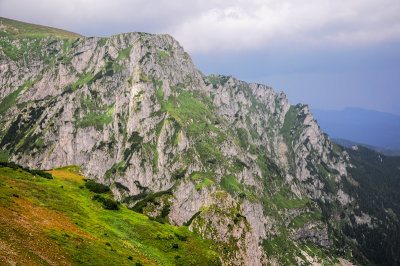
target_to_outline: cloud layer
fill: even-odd
[[[233,50],[238,49],[260,49],[277,46],[309,45],[314,46],[329,45],[356,45],[374,43],[400,38],[400,21],[398,15],[400,11],[400,2],[388,0],[380,1],[357,0],[339,1],[322,0],[268,1],[238,1],[229,6],[214,7],[200,13],[174,28],[175,35],[190,48],[202,51],[209,51],[217,48]]]
[[[188,51],[196,53],[207,53],[211,51],[250,51],[281,48],[291,49],[352,46],[367,45],[391,41],[400,39],[400,1],[396,0],[242,0],[225,1],[219,0],[184,0],[169,1],[163,0],[151,1],[107,0],[0,0],[0,15],[63,28],[87,35],[110,35],[125,31],[144,31],[158,33],[169,33],[179,40]]]

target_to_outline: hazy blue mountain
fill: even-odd
[[[337,138],[349,140],[359,143],[395,150],[400,150],[400,116],[392,114],[380,112],[372,110],[367,110],[359,108],[348,107],[342,110],[326,110],[312,109],[312,111],[321,128],[333,138]]]
[[[385,155],[392,156],[400,156],[400,150],[386,149],[387,148],[378,147],[361,143],[356,142],[349,140],[337,138],[332,138],[331,140],[334,142],[347,148],[350,148],[354,146],[354,145],[363,146],[375,151],[376,151]]]

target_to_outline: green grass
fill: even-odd
[[[56,170],[64,170],[75,174],[79,174],[78,175],[83,173],[83,169],[80,167],[76,165],[68,165],[70,166],[66,166],[53,169]]]
[[[161,58],[166,59],[170,56],[165,52],[161,50],[157,50],[157,52]]]
[[[9,151],[7,150],[0,150],[0,162],[3,161],[8,161],[9,155]]]
[[[280,209],[284,209],[284,208],[288,209],[297,208],[301,208],[311,201],[309,198],[307,198],[301,199],[297,197],[291,192],[289,187],[285,186],[282,186],[279,192],[275,194],[273,199],[272,200],[273,203]]]
[[[297,262],[295,258],[296,252],[296,248],[292,241],[289,240],[286,234],[280,233],[280,234],[268,238],[263,241],[262,245],[266,253],[271,256],[277,257],[280,265],[297,265]]]
[[[244,183],[239,183],[237,179],[234,175],[225,175],[221,180],[221,181],[220,185],[222,189],[230,194],[235,198],[246,198],[250,200],[254,200],[256,196],[254,194],[251,190],[252,187],[248,185],[242,184]]]
[[[33,83],[32,81],[28,81],[23,85],[19,87],[19,88],[8,95],[1,101],[0,108],[0,115],[3,115],[10,107],[14,106],[17,100],[20,93],[26,88],[32,85]]]
[[[300,228],[305,224],[310,221],[317,221],[321,220],[322,216],[322,212],[318,209],[316,208],[310,213],[306,213],[296,217],[292,220],[289,226],[289,227]]]
[[[240,193],[241,191],[240,187],[239,189],[240,184],[237,180],[235,176],[231,175],[230,175],[223,177],[221,181],[221,188],[223,189],[229,193],[234,195],[236,193]]]
[[[203,181],[197,184],[196,184],[195,188],[197,189],[195,190],[201,190],[202,188],[206,188],[212,186],[215,182],[212,180],[208,178],[205,178]]]
[[[134,265],[138,263],[145,265],[213,265],[218,263],[217,255],[213,242],[202,239],[189,231],[187,227],[177,227],[152,221],[148,217],[128,209],[123,205],[119,205],[119,210],[110,210],[104,209],[102,203],[92,199],[96,194],[84,188],[84,178],[71,172],[64,168],[52,171],[54,179],[35,178],[25,170],[0,167],[0,210],[2,214],[0,226],[0,241],[13,248],[14,258],[17,262],[23,258],[28,251],[35,254],[40,254],[33,244],[39,245],[42,250],[51,249],[53,242],[61,249],[56,252],[63,253],[63,258],[71,263],[89,265]],[[13,220],[12,212],[22,215],[22,219],[28,219],[30,226],[25,228],[17,226]],[[14,244],[22,239],[21,243],[30,239],[30,234],[34,234],[37,238],[28,246]],[[28,263],[37,263],[39,259],[31,255]],[[101,195],[103,198],[112,199],[111,191]],[[49,256],[56,251],[49,250]],[[17,238],[10,237],[18,234]],[[57,260],[52,264],[58,264]],[[61,260],[61,255],[57,258]]]
[[[126,170],[126,167],[125,167],[123,162],[117,162],[119,163],[115,163],[111,168],[107,170],[104,176],[105,181],[106,180],[114,177],[117,173],[121,174],[122,173]]]
[[[196,182],[196,184],[195,186],[196,190],[201,190],[202,188],[206,188],[211,186],[215,184],[214,180],[212,180],[211,174],[207,173],[197,172],[195,172],[190,175],[191,180],[192,180]]]
[[[33,24],[22,22],[16,20],[8,19],[0,16],[0,21],[2,25],[6,27],[4,32],[4,29],[0,30],[0,36],[9,36],[17,38],[22,37],[42,37],[50,35],[63,38],[75,38],[82,37],[82,35],[75,33],[50,27]]]
[[[133,46],[128,46],[128,47],[119,52],[119,53],[116,59],[115,60],[115,61],[119,61],[119,60],[124,58],[125,59],[129,59],[129,56]]]
[[[82,120],[83,121],[78,122],[76,126],[84,128],[86,127],[93,126],[98,130],[99,130],[103,129],[104,125],[108,125],[109,124],[113,121],[113,117],[112,116],[114,112],[114,106],[111,106],[106,113],[99,113],[91,112],[86,115]]]
[[[201,102],[194,97],[189,91],[182,91],[178,97],[170,97],[168,101],[162,105],[164,110],[170,113],[178,123],[182,126],[190,126],[188,130],[194,131],[204,129],[204,123],[207,117],[212,117],[210,110]]]

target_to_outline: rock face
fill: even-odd
[[[243,215],[240,206],[228,193],[219,191],[215,193],[210,194],[209,199],[204,205],[197,216],[193,220],[189,228],[206,239],[211,239],[218,243],[219,250],[223,256],[223,261],[225,264],[246,265],[259,265],[261,261],[260,252],[256,238],[252,231],[249,223]]]
[[[334,242],[328,233],[324,207],[334,205],[339,209],[350,207],[354,199],[343,186],[350,185],[346,167],[348,155],[331,143],[328,136],[322,132],[306,105],[291,106],[284,94],[264,85],[243,82],[231,77],[215,75],[205,76],[196,68],[188,54],[171,36],[140,33],[127,33],[105,38],[61,38],[52,36],[12,38],[1,36],[0,63],[0,141],[1,157],[34,168],[47,169],[67,165],[79,165],[87,176],[110,186],[118,199],[132,207],[141,202],[140,211],[178,226],[186,225],[203,237],[212,239],[218,243],[226,257],[222,259],[223,264],[252,265],[281,262],[280,257],[274,255],[278,248],[274,243],[277,238],[293,243],[287,249],[297,262],[307,262],[306,247],[301,243],[308,242],[327,253]],[[335,257],[327,256],[320,259],[327,263],[332,262]],[[310,224],[318,224],[319,229],[309,228]]]
[[[308,241],[321,246],[327,247],[331,245],[332,245],[332,240],[330,240],[328,235],[328,231],[326,227],[322,228],[318,228],[318,225],[312,222],[307,222],[302,228],[297,231],[293,238],[296,241],[302,240],[303,241]]]

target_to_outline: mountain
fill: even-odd
[[[385,149],[385,148],[378,147],[356,142],[344,139],[337,139],[333,138],[332,141],[340,145],[348,148],[352,148],[354,146],[363,146],[369,149],[376,151],[385,155],[392,156],[400,156],[400,150]]]
[[[313,109],[312,111],[322,129],[326,132],[333,138],[338,138],[350,140],[355,142],[383,148],[383,149],[400,150],[400,116],[376,111],[357,108],[349,108],[349,107],[342,110],[323,110]]]
[[[189,55],[172,36],[141,33],[123,33],[106,38],[47,35],[8,36],[8,27],[2,27],[0,58],[0,140],[1,158],[34,169],[51,169],[72,165],[80,167],[84,176],[110,187],[116,200],[136,213],[141,213],[162,224],[177,226],[213,243],[212,250],[223,265],[298,264],[318,263],[325,264],[342,263],[395,265],[399,263],[399,220],[399,162],[397,157],[389,158],[377,153],[371,155],[368,150],[353,151],[332,143],[316,122],[307,105],[290,105],[284,93],[278,93],[268,86],[240,81],[230,76],[213,75],[205,76],[194,65]],[[54,240],[61,245],[69,238],[61,235]],[[137,234],[137,228],[132,228],[131,235]],[[138,249],[141,242],[131,244]],[[8,21],[2,18],[2,26]]]

